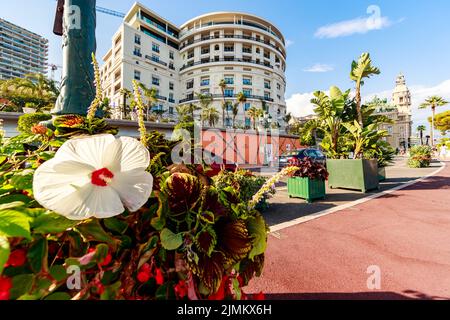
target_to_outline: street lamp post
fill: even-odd
[[[63,70],[60,94],[54,109],[50,112],[55,115],[64,115],[71,114],[86,115],[89,107],[95,96],[94,77],[94,72],[92,64],[92,54],[96,52],[96,38],[95,34],[96,22],[96,0],[58,0],[54,29],[54,33],[62,36],[63,48]]]

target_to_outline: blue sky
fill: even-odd
[[[337,85],[343,89],[351,88],[352,84],[348,76],[352,59],[356,59],[364,51],[370,52],[375,65],[381,69],[382,74],[366,82],[363,92],[366,97],[376,94],[389,97],[397,74],[403,72],[412,91],[415,107],[428,95],[435,93],[443,95],[450,100],[450,23],[448,16],[450,9],[450,0],[370,0],[342,0],[338,1],[320,0],[280,0],[276,1],[262,0],[174,0],[168,1],[142,0],[141,3],[178,25],[195,16],[212,11],[242,11],[252,13],[268,19],[281,29],[289,43],[288,52],[288,86],[286,94],[289,109],[299,116],[310,113],[311,108],[308,101],[312,91],[325,90],[332,85]],[[61,64],[60,38],[51,35],[56,0],[0,0],[0,17],[46,36],[50,41],[49,63]],[[121,22],[119,18],[98,14],[97,42],[99,58],[107,51],[111,42],[111,37],[116,31]],[[128,0],[98,0],[97,5],[123,12],[128,11],[134,1]],[[425,122],[428,113],[416,110],[414,114],[415,126]],[[367,10],[372,5],[378,6],[380,13],[379,19],[371,20],[371,16],[378,10]]]

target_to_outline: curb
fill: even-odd
[[[329,209],[325,210],[306,216],[276,225],[270,227],[270,234],[301,224],[314,220],[333,213],[347,209],[384,196],[406,188],[423,181],[439,173],[446,168],[446,163],[441,161],[440,160],[441,167],[435,171],[425,176],[401,185],[388,190],[383,191],[352,202]]]

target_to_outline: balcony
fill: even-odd
[[[167,97],[162,96],[158,95],[154,96],[159,100],[167,101]]]
[[[253,95],[249,95],[245,97],[248,99],[257,100],[263,100],[269,102],[274,102],[274,99],[273,99],[269,97]],[[238,94],[227,95],[223,96],[220,94],[213,94],[212,93],[211,98],[216,99],[224,99],[222,98],[228,99],[232,99],[237,98]],[[198,100],[197,98],[192,95],[193,96],[188,96],[187,98],[180,100],[179,104],[184,103]]]
[[[283,52],[278,46],[274,45],[269,42],[262,40],[259,38],[237,35],[233,35],[224,37],[226,36],[213,37],[215,36],[206,37],[199,39],[195,40],[191,40],[187,42],[180,45],[180,50],[192,45],[198,43],[205,41],[217,39],[241,39],[253,41],[260,43],[262,43],[271,47],[276,50],[282,54],[284,58],[286,58],[285,54]]]
[[[265,89],[269,89],[270,90],[271,89],[271,85],[267,83],[265,83],[264,86]]]
[[[274,68],[270,63],[266,62],[264,62],[264,63],[252,60],[246,60],[238,58],[227,58],[223,59],[211,59],[208,61],[199,61],[183,65],[180,69],[180,72],[186,69],[194,66],[212,63],[225,62],[233,62],[246,63],[259,65],[267,67],[272,69]]]
[[[210,84],[210,80],[202,80],[200,84],[202,86],[209,86]]]
[[[171,98],[169,98],[168,101],[170,103],[175,103],[175,99]]]
[[[140,52],[136,51],[135,52],[134,50],[133,55],[140,57],[142,57],[142,54]]]
[[[252,80],[248,79],[243,79],[243,85],[252,85]]]
[[[162,60],[159,59],[159,58],[147,55],[146,54],[145,58],[152,61],[162,65],[165,66],[167,66],[167,63],[162,61]]]

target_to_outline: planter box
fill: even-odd
[[[385,167],[381,167],[381,169],[379,166],[378,171],[378,177],[380,182],[385,181],[386,179],[386,171]]]
[[[326,194],[325,189],[325,181],[321,180],[312,180],[308,178],[294,177],[288,179],[288,193],[290,197],[302,198],[306,200],[310,203],[314,200],[319,199],[324,199]]]
[[[352,159],[348,160],[334,159],[329,159],[327,162],[327,169],[329,172],[329,188],[341,188],[359,190],[365,193],[370,190],[379,189],[378,167],[377,160],[372,160]]]

